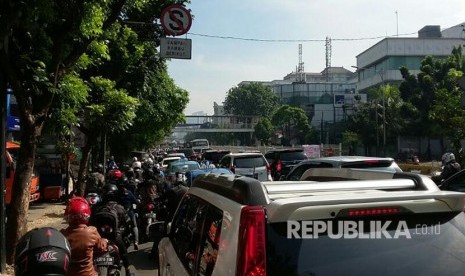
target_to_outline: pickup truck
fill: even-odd
[[[12,197],[12,192],[14,180],[16,166],[15,155],[16,157],[20,146],[18,143],[12,142],[6,142],[6,177],[5,181],[6,187],[6,195],[5,199],[6,201],[6,205],[10,205]],[[33,174],[31,179],[30,190],[30,202],[36,201],[40,198],[39,177]]]

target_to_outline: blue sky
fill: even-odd
[[[354,70],[351,66],[356,64],[356,56],[381,40],[385,36],[396,36],[398,27],[399,36],[416,36],[418,31],[426,25],[441,25],[441,30],[465,22],[465,1],[461,0],[392,0],[386,1],[358,0],[199,0],[192,0],[187,8],[191,10],[194,18],[188,34],[179,37],[192,39],[192,60],[171,59],[168,63],[169,73],[179,87],[186,89],[189,93],[190,101],[185,111],[187,115],[200,111],[213,115],[213,102],[220,104],[224,101],[228,90],[242,81],[268,81],[280,79],[295,70],[298,63],[298,45],[302,44],[304,68],[306,72],[321,72],[325,67],[325,37],[332,37],[332,66],[342,66],[350,70]],[[321,40],[308,42],[268,42],[213,38],[199,35],[220,36],[272,40]],[[340,40],[345,39],[374,38],[378,39]]]

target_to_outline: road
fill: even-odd
[[[65,205],[58,203],[34,203],[30,206],[28,218],[28,227],[29,229],[48,226],[60,229],[67,227],[67,225],[63,218],[63,214]],[[138,276],[150,275],[152,276],[158,274],[157,267],[154,261],[149,259],[149,254],[153,244],[151,243],[139,244],[139,251],[134,251],[132,246],[129,248],[128,253],[131,271],[135,273]],[[126,275],[123,268],[120,275]]]

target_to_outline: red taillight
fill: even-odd
[[[235,166],[230,166],[230,169],[233,174],[235,173]]]
[[[271,171],[270,166],[268,163],[266,166],[267,173],[269,174]]]
[[[265,229],[265,211],[263,207],[257,206],[247,206],[242,208],[241,213],[238,246],[239,244],[238,253],[238,259],[236,275],[245,276],[257,276],[266,275],[266,262]]]
[[[348,215],[351,216],[364,216],[377,215],[396,214],[400,212],[399,208],[396,208],[388,207],[386,208],[378,208],[362,209],[358,209],[348,210]]]
[[[362,162],[365,162],[363,163],[370,164],[376,164],[380,162],[377,160],[366,160]]]
[[[276,164],[276,171],[281,171],[282,169],[282,165],[281,160],[278,160]]]
[[[147,211],[150,212],[154,209],[154,205],[152,204],[148,204],[147,207]]]

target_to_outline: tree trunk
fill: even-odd
[[[9,209],[6,238],[7,254],[7,263],[12,264],[14,260],[15,249],[17,241],[27,232],[27,220],[29,204],[30,188],[30,181],[33,171],[37,144],[37,140],[40,134],[43,125],[30,124],[22,119],[21,124],[22,135],[21,140],[21,146],[19,150],[18,160],[15,173],[12,194],[11,207]]]
[[[84,196],[86,187],[86,182],[84,181],[86,177],[87,173],[87,166],[92,147],[91,144],[88,139],[85,146],[82,149],[82,158],[80,162],[80,165],[78,175],[78,182],[77,184],[78,188],[77,195],[82,196]]]

